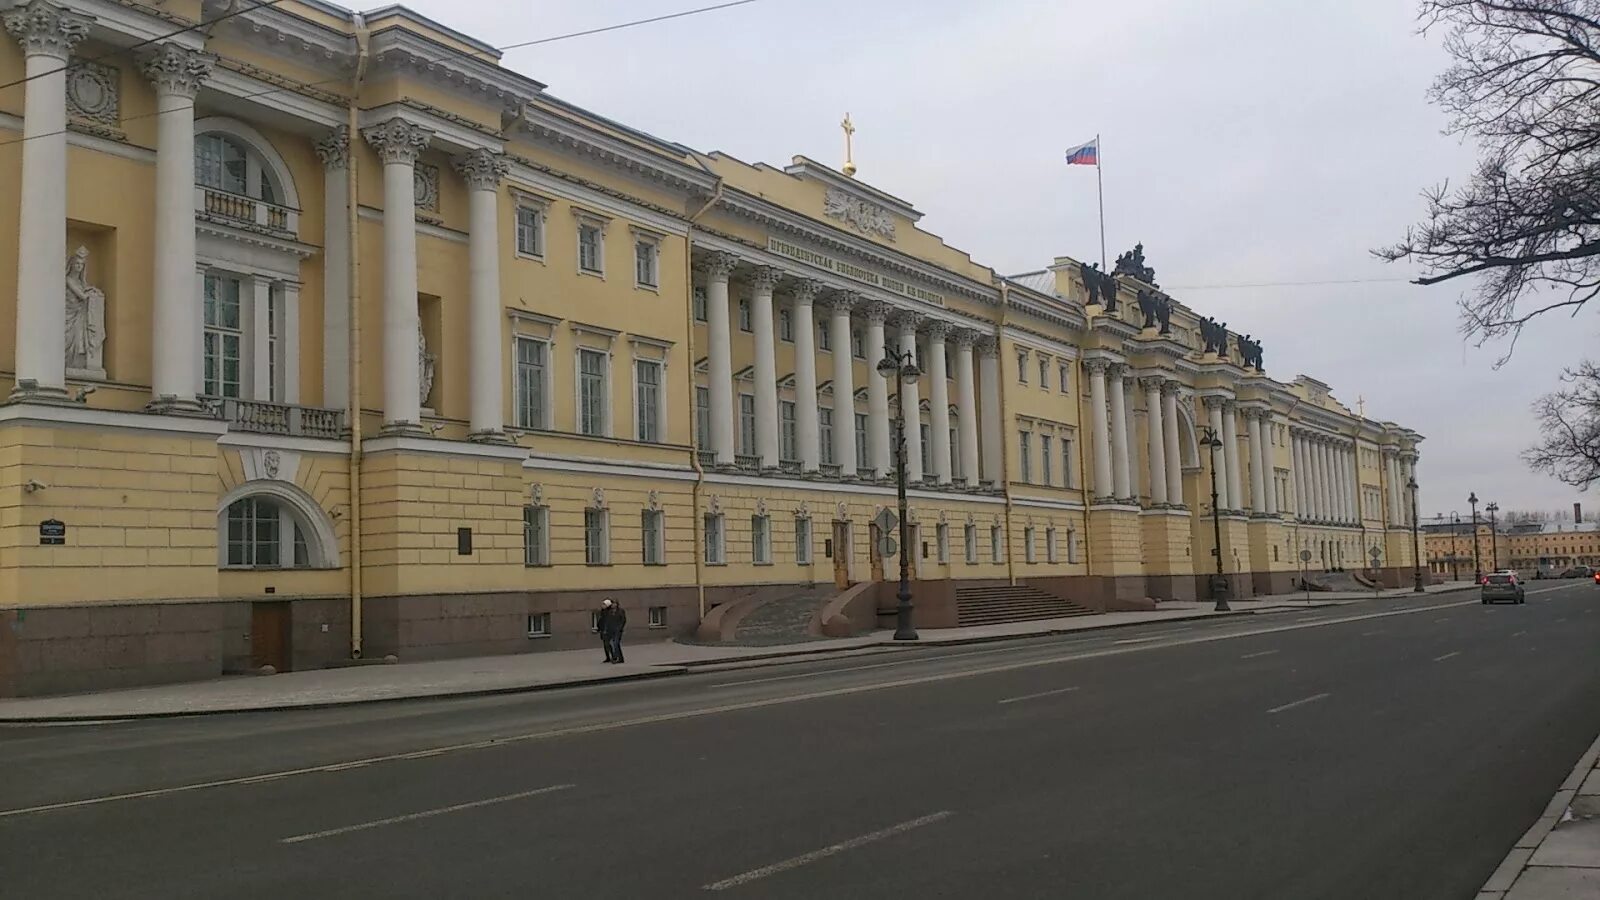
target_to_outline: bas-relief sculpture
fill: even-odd
[[[419,404],[425,407],[432,389],[435,372],[436,356],[428,351],[425,337],[419,327],[418,334],[419,392]]]
[[[85,271],[90,251],[81,246],[67,259],[65,280],[65,324],[66,366],[70,373],[80,377],[104,378],[103,344],[106,336],[104,292],[88,283]]]
[[[896,238],[894,218],[887,209],[837,189],[827,189],[824,199],[824,214],[830,218],[842,221],[867,234],[875,234],[892,241]]]

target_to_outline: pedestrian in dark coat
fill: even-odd
[[[606,656],[606,663],[623,663],[622,638],[626,623],[626,613],[612,598],[605,598],[599,616],[599,630]]]

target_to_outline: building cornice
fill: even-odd
[[[369,52],[376,75],[386,73],[416,78],[454,90],[479,101],[493,101],[503,109],[514,111],[543,91],[544,85],[508,70],[487,59],[473,56],[396,24],[380,27],[370,34]],[[381,18],[381,13],[368,13],[369,21]]]
[[[802,179],[816,180],[830,187],[872,202],[914,223],[922,218],[922,213],[911,206],[909,202],[873,187],[806,157],[797,155],[792,160],[792,164],[782,169],[786,174]]]
[[[360,113],[360,128],[364,130],[397,118],[431,132],[432,147],[450,153],[461,153],[481,149],[499,152],[504,147],[501,136],[470,121],[417,101],[403,100],[364,110]]]
[[[536,104],[530,103],[522,105],[517,128],[533,141],[585,156],[640,178],[691,194],[709,195],[715,190],[717,178],[699,167],[668,159],[657,153],[555,113]]]
[[[295,61],[311,60],[325,69],[340,73],[353,72],[358,52],[357,44],[354,36],[338,29],[328,27],[299,15],[288,8],[269,4],[258,4],[239,12],[235,0],[204,0],[202,7],[203,18],[209,22],[227,14],[227,19],[214,25],[215,34],[239,38],[258,48]]]

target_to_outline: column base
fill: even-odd
[[[32,379],[19,379],[8,397],[8,403],[33,403],[63,405],[77,405],[65,388],[42,386]]]
[[[516,438],[503,430],[496,429],[470,433],[467,440],[478,443],[486,443],[508,445],[517,444]]]
[[[148,412],[165,415],[186,416],[201,418],[210,418],[214,416],[209,406],[192,397],[179,397],[171,395],[162,395],[147,403],[145,409]]]
[[[380,430],[380,436],[430,436],[431,432],[419,423],[399,421],[384,423]]]

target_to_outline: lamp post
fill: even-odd
[[[1424,592],[1424,586],[1419,549],[1418,524],[1418,508],[1417,495],[1419,486],[1415,478],[1411,476],[1408,480],[1407,486],[1411,493],[1411,528],[1413,540],[1414,580],[1414,592]]]
[[[913,641],[919,639],[912,622],[913,609],[909,581],[909,555],[912,551],[910,529],[908,521],[906,450],[904,414],[901,385],[914,382],[922,375],[911,352],[900,352],[886,345],[883,359],[877,364],[877,373],[894,383],[893,407],[895,414],[895,438],[894,443],[900,542],[899,584],[897,593],[896,628],[893,638],[898,641]]]
[[[1497,523],[1496,514],[1499,508],[1497,502],[1491,502],[1485,506],[1485,511],[1489,513],[1491,529],[1491,572],[1501,571],[1498,565],[1497,530]]]
[[[1468,501],[1471,507],[1471,520],[1473,535],[1473,540],[1472,544],[1475,574],[1475,583],[1482,584],[1483,576],[1478,545],[1479,541],[1477,504],[1478,500],[1474,491],[1469,496]]]
[[[1220,514],[1218,503],[1217,466],[1217,451],[1223,447],[1223,442],[1211,427],[1203,426],[1200,444],[1211,449],[1211,502],[1215,544],[1216,572],[1212,582],[1212,592],[1216,601],[1215,611],[1222,612],[1231,610],[1227,600],[1229,585],[1224,571],[1221,551]]]
[[[1450,555],[1451,573],[1451,581],[1459,580],[1458,560],[1459,562],[1458,544],[1460,517],[1456,510],[1449,513],[1452,526],[1451,533],[1452,538]]]

